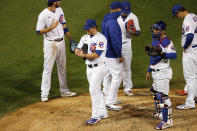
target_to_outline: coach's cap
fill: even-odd
[[[172,11],[173,17],[175,17],[178,11],[179,11],[184,7],[182,5],[178,4],[177,4],[173,6]]]
[[[57,0],[48,0],[48,2],[55,2],[59,0]]]
[[[123,12],[125,14],[129,14],[131,12],[130,3],[128,1],[124,1],[122,2],[121,3],[121,12]]]
[[[111,9],[116,9],[121,8],[121,3],[117,1],[115,1],[111,3],[110,8]]]
[[[96,26],[96,21],[93,19],[90,19],[86,20],[86,23],[83,28],[84,30],[88,30],[89,29]]]

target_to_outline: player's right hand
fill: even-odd
[[[149,81],[150,81],[151,77],[151,73],[149,72],[147,72],[146,75],[146,80]]]
[[[55,23],[53,18],[52,23],[51,27],[53,28],[53,29],[57,27],[59,25],[59,21],[58,19]]]
[[[123,57],[120,57],[119,59],[119,63],[123,63],[124,60]]]

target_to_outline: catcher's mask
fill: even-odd
[[[159,21],[157,22],[151,26],[151,30],[152,38],[155,39],[159,40],[162,34],[162,31],[165,30],[166,30],[166,25],[163,21]],[[157,32],[156,33],[154,32],[156,29]]]

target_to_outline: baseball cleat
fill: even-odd
[[[186,110],[193,109],[196,107],[189,106],[185,104],[183,104],[178,106],[177,105],[176,109],[182,110]]]
[[[97,123],[101,120],[100,119],[92,118],[87,121],[86,122],[87,125],[92,125]]]
[[[179,91],[175,94],[182,96],[188,95],[186,94],[188,93],[184,90],[180,90],[182,91]]]
[[[109,105],[106,105],[106,107],[108,110],[117,111],[122,109],[122,106],[118,106],[113,104]]]
[[[131,90],[127,91],[124,91],[125,95],[128,96],[133,96],[134,95]]]
[[[61,97],[72,97],[77,95],[77,93],[68,91],[66,92],[61,93]]]
[[[163,120],[162,111],[161,113],[155,112],[154,114],[153,112],[153,117],[157,119]]]
[[[108,118],[108,115],[100,115],[101,120],[102,119],[104,119]]]
[[[114,104],[121,104],[123,102],[119,99],[116,99]]]
[[[157,130],[163,130],[163,129],[171,127],[173,125],[172,120],[173,119],[167,121],[170,121],[168,122],[159,122],[157,126],[156,127]]]
[[[41,101],[43,102],[47,102],[48,101],[48,97],[41,97]]]

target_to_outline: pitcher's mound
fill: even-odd
[[[122,90],[119,91],[119,97],[122,101],[123,110],[119,111],[108,111],[109,118],[105,119],[102,119],[98,124],[91,126],[84,125],[86,121],[91,117],[91,102],[90,97],[88,93],[79,95],[76,97],[64,98],[60,98],[49,100],[49,102],[41,102],[30,105],[20,109],[16,112],[10,113],[0,120],[0,130],[5,131],[73,131],[77,130],[86,131],[140,131],[150,131],[155,130],[155,127],[160,120],[157,120],[152,117],[152,113],[154,112],[154,105],[152,96],[149,93],[149,89],[133,89],[134,96],[129,97],[124,95]],[[184,103],[185,99],[185,96],[176,96],[175,91],[171,90],[170,93],[170,97],[172,102],[173,112],[173,127],[166,130],[171,131],[184,131],[189,130],[193,131],[197,129],[197,109],[189,110],[177,110],[173,108],[178,105]]]

